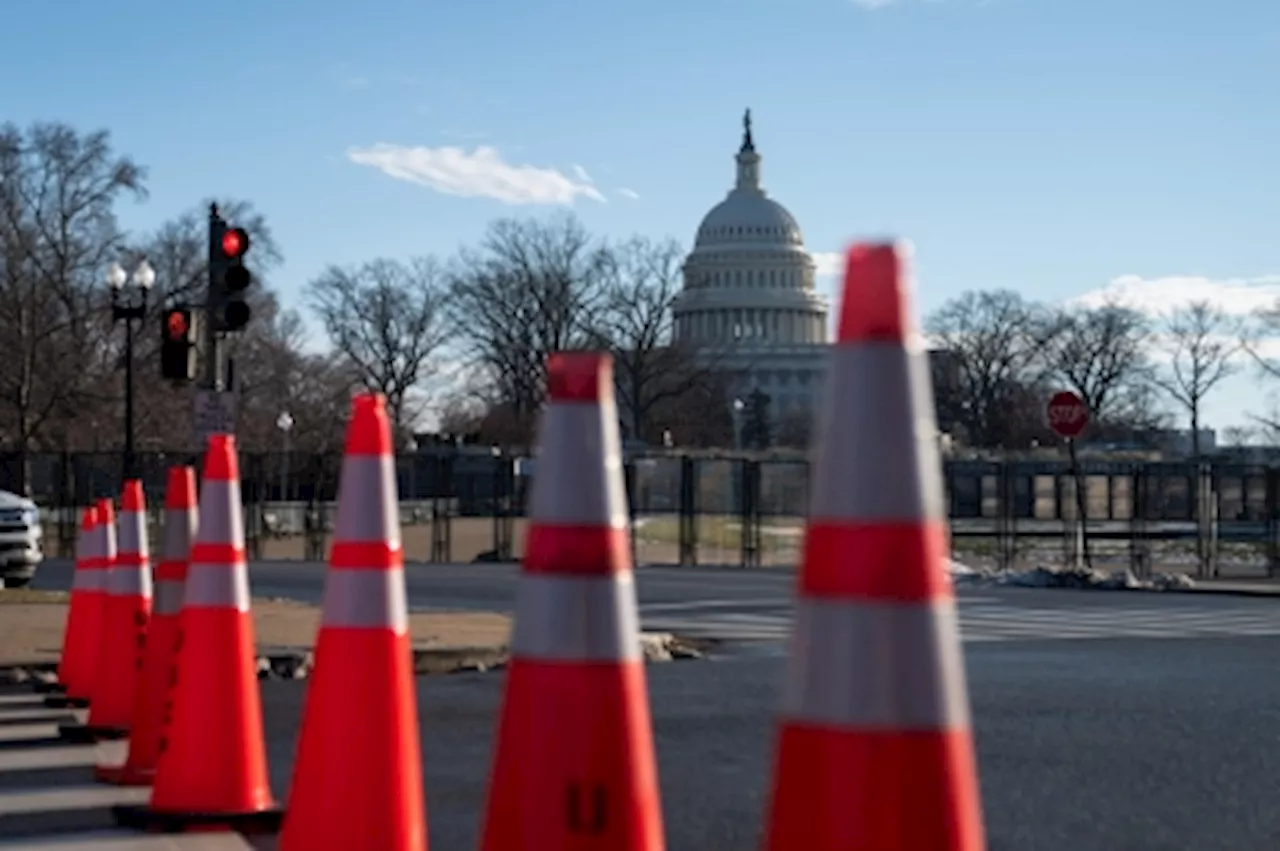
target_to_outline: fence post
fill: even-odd
[[[445,563],[451,561],[451,522],[452,508],[451,501],[455,492],[453,470],[454,455],[442,452],[434,456],[432,480],[432,541],[430,558],[433,563]]]
[[[688,455],[680,457],[681,466],[679,500],[679,560],[682,565],[687,564],[695,567],[698,563],[697,492],[697,480],[699,469],[696,459]]]
[[[744,568],[759,567],[761,538],[759,504],[759,461],[742,457],[738,462],[741,466],[740,510],[741,550],[741,563]]]

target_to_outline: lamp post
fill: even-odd
[[[743,443],[742,436],[743,420],[743,414],[746,404],[742,398],[735,398],[732,403],[732,421],[734,433],[733,447],[735,451],[741,451]]]
[[[134,320],[141,321],[145,319],[149,291],[156,281],[156,272],[144,258],[130,276],[118,262],[112,262],[108,269],[106,281],[111,290],[113,323],[124,320],[126,329],[125,368],[125,445],[123,465],[124,479],[136,478],[134,420]]]
[[[276,426],[281,430],[283,447],[280,480],[280,502],[287,502],[287,487],[289,463],[289,435],[295,421],[287,411],[281,413],[277,419]]]

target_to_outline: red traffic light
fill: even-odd
[[[189,329],[189,321],[186,310],[182,309],[170,310],[164,323],[170,339],[177,341],[185,339]]]
[[[250,245],[250,240],[246,231],[242,228],[229,228],[223,233],[221,241],[221,248],[225,257],[232,259],[242,256],[248,249]]]

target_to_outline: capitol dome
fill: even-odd
[[[697,229],[694,247],[683,264],[684,288],[673,306],[676,340],[698,347],[787,346],[826,343],[827,301],[814,290],[815,264],[806,249],[798,222],[784,206],[769,197],[760,180],[760,156],[755,148],[749,109],[744,116],[742,144],[736,156],[737,181],[725,199],[708,212]]]

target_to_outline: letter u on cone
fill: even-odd
[[[956,610],[945,558],[946,525],[928,367],[908,298],[907,258],[901,245],[855,245],[848,253],[839,337],[831,356],[820,429],[789,664],[784,688],[771,804],[766,829],[765,851],[981,851],[985,843]]]
[[[577,352],[552,354],[548,361],[549,402],[541,420],[537,471],[533,484],[529,533],[517,597],[511,650],[481,849],[488,851],[662,851],[664,838],[645,675],[639,637],[611,360],[607,355]]]
[[[363,394],[354,399],[340,483],[338,513],[313,672],[310,678],[288,805],[278,847],[283,851],[321,851],[325,849],[361,849],[365,851],[426,851],[427,840],[418,719],[403,572],[403,558],[393,449],[384,398],[379,394]]]
[[[221,434],[209,438],[200,497],[198,530],[185,585],[178,672],[171,722],[165,727],[149,807],[121,806],[113,808],[118,822],[126,826],[173,829],[233,828],[247,831],[269,831],[278,827],[280,816],[269,787],[244,541],[239,470],[234,436]]]

